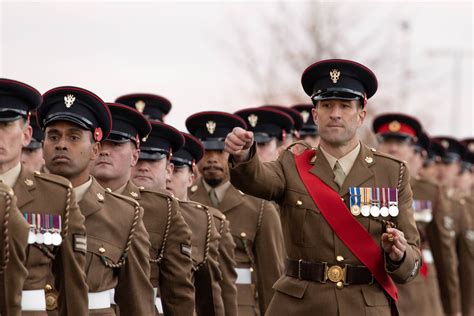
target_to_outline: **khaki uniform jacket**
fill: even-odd
[[[121,315],[141,315],[146,316],[153,315],[154,311],[153,289],[149,279],[150,271],[149,254],[150,242],[142,219],[143,213],[138,203],[133,199],[105,190],[94,178],[93,182],[78,205],[85,217],[85,223],[87,230],[87,254],[86,273],[89,292],[100,292],[115,289],[115,295],[114,299],[120,310]],[[112,308],[90,310],[90,315],[116,315]]]
[[[464,219],[458,244],[459,254],[459,274],[461,291],[462,311],[462,315],[467,316],[474,316],[474,196],[467,196],[460,200],[464,207]]]
[[[149,250],[151,263],[151,271],[149,277],[154,288],[158,288],[162,302],[164,315],[192,315],[195,307],[195,293],[192,278],[192,273],[191,244],[191,231],[186,223],[179,209],[178,202],[166,192],[149,190],[142,188],[138,188],[130,180],[121,194],[134,198],[144,210],[143,220],[148,233],[151,246]]]
[[[444,314],[442,306],[437,276],[437,270],[433,262],[427,262],[431,258],[423,257],[423,264],[427,264],[428,274],[426,277],[419,273],[412,282],[404,284],[397,284],[399,299],[399,304],[398,304],[400,315],[413,315],[440,316]],[[439,187],[427,180],[419,177],[412,177],[410,182],[413,193],[413,200],[424,200],[431,201],[432,210],[432,214],[437,213],[439,208],[444,204],[439,202]],[[430,223],[422,222],[417,224],[421,239],[421,248],[424,250],[434,251],[428,239],[427,234],[428,226],[436,224],[432,220]]]
[[[208,207],[196,202],[186,201],[179,201],[180,210],[185,220],[192,232],[192,251],[194,284],[196,295],[196,313],[203,316],[214,315],[224,315],[224,308],[219,281],[220,279],[220,273],[218,263],[218,248],[220,240],[220,235],[217,230],[212,212]]]
[[[270,202],[244,194],[231,185],[227,190],[218,208],[223,212],[230,223],[230,230],[236,244],[235,253],[237,268],[253,269],[252,278],[253,284],[237,284],[238,301],[238,315],[253,315],[264,314],[267,307],[274,293],[272,286],[283,273],[283,259],[284,250],[280,219],[275,208]],[[206,205],[213,205],[201,180],[198,184],[197,190],[191,194],[190,199],[198,201]]]
[[[461,223],[463,219],[462,205],[457,201],[447,195],[445,188],[437,187],[435,193],[438,197],[437,204],[441,206],[436,208],[432,225],[428,226],[427,232],[429,240],[433,250],[433,255],[438,273],[438,281],[444,313],[448,315],[458,315],[462,312],[461,299],[460,283],[458,269],[459,261],[457,248],[456,248],[461,235]]]
[[[34,173],[22,167],[20,175],[13,188],[17,199],[17,207],[21,212],[38,213],[62,216],[62,233],[63,239],[61,245],[57,247],[34,244],[28,246],[26,264],[28,271],[28,276],[24,284],[24,290],[43,290],[51,273],[54,277],[55,288],[59,290],[58,305],[59,315],[87,315],[88,305],[86,277],[84,271],[86,258],[84,249],[79,241],[85,237],[86,233],[84,222],[84,217],[80,211],[69,181],[57,175]],[[35,315],[42,316],[48,314],[44,312],[23,312],[23,315]]]
[[[28,273],[25,265],[26,257],[27,241],[29,229],[29,225],[25,220],[17,208],[16,203],[16,198],[14,195],[13,190],[4,184],[0,184],[0,315],[11,316],[21,316],[21,297],[22,289]]]
[[[363,265],[337,236],[328,224],[310,196],[299,176],[293,155],[289,150],[284,151],[276,162],[261,163],[255,153],[255,144],[251,152],[251,158],[248,162],[235,165],[231,164],[231,181],[237,187],[262,198],[275,201],[279,204],[287,255],[292,259],[335,264],[337,256],[343,256],[343,264]],[[419,236],[415,225],[412,207],[412,194],[409,184],[409,177],[402,162],[396,159],[361,145],[361,149],[357,158],[341,189],[334,181],[334,173],[322,152],[315,149],[315,155],[312,160],[313,168],[309,171],[319,178],[339,194],[349,208],[349,187],[399,187],[398,198],[399,216],[390,219],[404,234],[408,244],[404,259],[396,269],[389,269],[386,255],[386,270],[395,282],[401,283],[410,281],[417,275],[420,263]],[[322,315],[391,315],[389,302],[384,292],[377,283],[364,285],[351,285],[338,289],[335,284],[329,281],[325,283],[314,282],[283,276],[274,286],[276,293],[267,311],[267,315],[314,315],[315,311]],[[373,237],[376,242],[381,245],[381,236],[384,231],[384,226],[373,218],[360,217],[356,219]]]

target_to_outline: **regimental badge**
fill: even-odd
[[[210,135],[214,134],[216,127],[216,122],[212,121],[208,121],[206,124],[207,129]]]
[[[390,123],[388,127],[391,132],[396,132],[400,131],[401,125],[398,121],[395,120]]]
[[[334,84],[337,83],[340,77],[340,71],[337,69],[332,69],[330,72],[330,77],[332,81]]]
[[[469,143],[467,147],[469,151],[469,152],[474,153],[474,141],[473,143]]]
[[[258,120],[258,116],[254,114],[252,114],[248,116],[248,120],[250,125],[251,125],[251,127],[255,128],[257,124]]]
[[[303,118],[304,123],[308,123],[307,122],[309,118],[309,114],[310,115],[308,111],[303,111],[300,113]]]
[[[96,142],[100,142],[102,140],[103,134],[102,129],[99,127],[97,127],[94,131],[94,138]]]
[[[366,164],[367,163],[369,164],[373,162],[373,158],[369,156],[365,157]]]
[[[446,149],[450,148],[449,147],[449,143],[448,141],[443,139],[442,141],[441,139],[441,145]]]
[[[145,109],[146,103],[142,100],[138,100],[135,104],[135,108],[141,113],[143,113],[144,109]]]
[[[71,94],[69,94],[65,96],[64,99],[65,104],[66,108],[70,108],[73,104],[75,101],[75,96]]]

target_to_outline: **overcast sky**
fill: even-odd
[[[163,95],[171,100],[173,108],[166,121],[183,131],[185,118],[200,110],[220,110],[232,112],[244,107],[257,106],[262,101],[248,93],[241,92],[239,82],[246,79],[235,62],[221,45],[223,37],[232,41],[236,21],[251,28],[263,12],[271,12],[277,3],[268,1],[160,2],[156,1],[140,2],[85,1],[73,2],[36,1],[32,2],[0,1],[0,76],[20,80],[32,85],[42,92],[59,85],[75,85],[91,90],[107,101],[112,101],[119,95],[135,92],[148,92]],[[421,69],[418,80],[426,79],[427,84],[419,86],[424,90],[408,104],[400,105],[392,101],[386,110],[393,111],[398,110],[418,116],[421,121],[430,126],[429,134],[451,134],[457,137],[473,136],[473,34],[473,2],[380,2],[354,2],[358,9],[367,14],[364,20],[368,33],[371,26],[370,21],[384,13],[388,24],[405,19],[410,20],[410,66]],[[384,74],[380,78],[380,95],[390,95],[396,99],[398,91],[384,91]],[[453,52],[462,52],[465,56],[458,60],[459,70],[455,73]],[[294,78],[294,89],[303,95],[298,78]],[[381,101],[377,105],[377,113],[383,112],[384,106]],[[292,7],[305,6],[305,2],[293,2]],[[259,30],[256,26],[254,34],[258,36]],[[340,6],[350,5],[341,1]]]

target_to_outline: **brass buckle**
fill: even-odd
[[[326,263],[325,274],[325,282],[328,278],[331,282],[336,283],[340,282],[342,281],[345,285],[346,283],[347,264],[342,267],[338,265],[329,266],[328,267]]]

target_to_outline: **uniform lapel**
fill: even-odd
[[[212,203],[206,190],[206,189],[201,181],[205,181],[203,179],[199,179],[196,183],[196,188],[197,188],[195,192],[191,192],[190,197],[191,200],[199,201],[201,203],[205,205],[212,206]]]
[[[34,175],[22,167],[19,177],[13,188],[14,191],[17,198],[17,207],[20,209],[25,205],[32,201],[34,198],[30,191],[34,190],[35,188]],[[33,184],[29,186],[26,185],[27,179],[31,180]]]
[[[120,194],[131,197],[132,198],[138,201],[139,199],[140,201],[141,196],[139,188],[129,180],[127,183],[127,184],[122,192],[120,192]]]
[[[341,196],[349,192],[349,187],[357,187],[359,186],[374,176],[374,174],[371,168],[375,163],[375,159],[371,150],[365,146],[366,145],[361,144],[361,149],[358,156],[355,161],[353,166],[346,178],[340,191],[339,192]]]
[[[335,191],[338,192],[340,187],[335,183],[334,178],[334,173],[331,168],[327,160],[321,150],[316,150],[315,155],[312,159],[312,163],[315,165],[310,169],[310,173],[315,175]]]
[[[103,202],[99,202],[99,198],[100,194],[104,199],[105,197],[104,190],[97,182],[93,177],[91,186],[85,194],[83,198],[79,203],[80,210],[85,217],[87,217],[100,210],[103,206]]]
[[[224,213],[244,202],[243,197],[243,196],[235,187],[231,185],[227,190],[222,200],[219,205],[218,209],[222,212]]]

